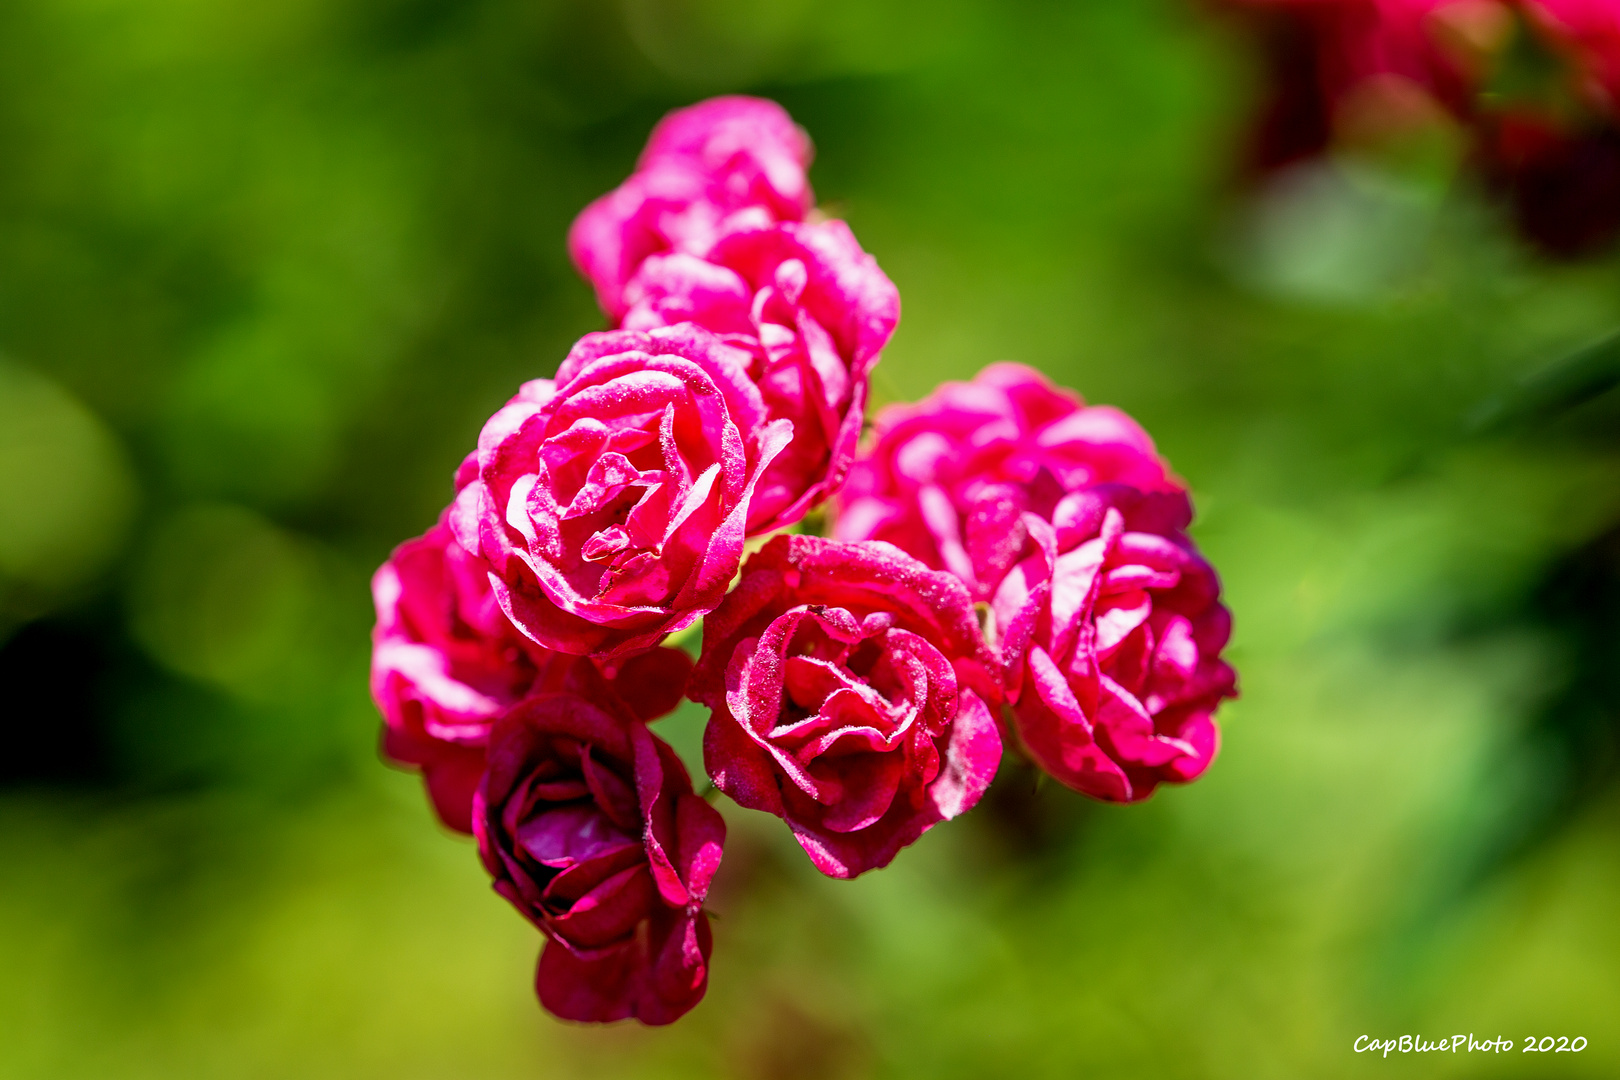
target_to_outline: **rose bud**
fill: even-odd
[[[732,94],[710,99],[667,114],[654,128],[637,166],[639,171],[676,161],[693,163],[738,199],[767,207],[781,220],[796,220],[814,203],[805,174],[814,153],[808,136],[779,104],[770,100]]]
[[[737,587],[705,622],[702,652],[688,694],[713,710],[705,736],[705,766],[717,786],[741,805],[783,817],[819,871],[847,879],[887,863],[931,827],[971,809],[994,778],[1002,746],[991,710],[1000,707],[997,662],[980,636],[971,599],[960,582],[883,543],[845,544],[805,535],[779,535],[748,561]]]
[[[590,204],[573,223],[567,244],[578,270],[594,285],[602,309],[616,321],[624,311],[621,289],[646,257],[675,250],[700,255],[727,229],[748,221],[761,224],[801,220],[814,202],[805,174],[812,155],[810,140],[779,105],[762,99],[735,96],[717,98],[671,113],[654,130],[633,175],[618,188]]]
[[[1236,696],[1234,670],[1219,658],[1230,634],[1231,617],[1220,601],[1217,575],[1181,531],[1187,520],[1165,522],[1161,508],[1138,491],[1113,484],[1065,495],[1048,522],[1029,514],[1024,521],[1031,551],[1003,580],[993,602],[990,634],[1001,644],[1018,736],[1035,763],[1063,784],[1098,799],[1125,803],[1146,798],[1161,781],[1186,782],[1200,776],[1217,752],[1220,737],[1212,716],[1221,699]]]
[[[534,695],[509,711],[496,723],[490,742],[488,770],[474,800],[473,821],[480,854],[497,891],[542,931],[547,938],[538,966],[535,985],[542,1006],[563,1019],[598,1022],[635,1018],[646,1024],[668,1024],[695,1006],[706,990],[711,937],[702,904],[722,853],[725,829],[719,813],[693,793],[689,777],[671,748],[628,715],[576,693]]]
[[[522,632],[546,648],[613,661],[654,645],[668,633],[689,625],[717,605],[739,566],[752,495],[764,472],[793,435],[788,420],[767,421],[760,392],[746,376],[748,355],[690,324],[648,332],[618,331],[588,335],[575,345],[553,380],[535,380],[484,425],[477,453],[478,477],[461,490],[450,519],[459,541],[489,562],[499,606]]]
[[[507,708],[537,688],[590,690],[612,695],[633,714],[646,721],[669,713],[683,696],[690,662],[679,649],[659,648],[626,660],[609,684],[588,660],[549,651],[525,639],[497,606],[484,561],[464,551],[441,520],[422,537],[402,543],[374,575],[372,584],[377,620],[373,633],[371,694],[385,718],[383,750],[392,761],[421,767],[432,804],[442,821],[456,831],[471,832],[472,795],[482,775],[490,726]]]
[[[1088,406],[1073,392],[1056,388],[1037,371],[1021,365],[1000,362],[986,367],[970,382],[947,382],[918,404],[888,406],[877,416],[875,445],[855,463],[840,498],[833,536],[842,540],[884,539],[936,569],[951,571],[969,586],[975,599],[986,600],[1026,547],[1025,512],[1049,519],[1063,495],[1095,483],[1120,483],[1140,490],[1167,520],[1189,512],[1182,487],[1167,471],[1148,435],[1122,411],[1106,406]]]
[[[645,329],[691,321],[722,336],[750,353],[749,375],[762,392],[768,416],[794,422],[794,441],[774,461],[757,488],[750,511],[749,534],[765,533],[795,522],[842,484],[862,428],[870,374],[899,320],[899,292],[842,221],[736,229],[719,239],[704,258],[677,253],[649,257],[625,287],[624,328]]]

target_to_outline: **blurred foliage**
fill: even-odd
[[[1549,268],[1517,248],[1477,194],[1446,179],[1331,161],[1247,195],[1229,183],[1255,73],[1234,38],[1182,1],[628,0],[299,0],[258,7],[177,0],[20,0],[0,7],[0,671],[6,689],[0,791],[0,1076],[1072,1077],[1611,1076],[1620,1071],[1620,800],[1613,789],[1620,447],[1606,384],[1584,382],[1579,409],[1544,409],[1550,364],[1620,326],[1620,275],[1613,261]],[[876,378],[880,400],[909,399],[998,359],[1018,359],[1142,419],[1197,495],[1199,540],[1226,578],[1245,697],[1222,710],[1226,747],[1205,780],[1129,809],[1088,804],[1010,761],[985,805],[853,884],[816,876],[776,821],[727,809],[732,835],[714,897],[717,946],[709,999],[672,1030],[570,1028],[543,1017],[529,993],[536,935],[488,889],[470,844],[435,829],[415,777],[380,767],[366,685],[367,575],[396,542],[431,523],[483,418],[601,320],[563,252],[571,216],[626,175],[651,125],[666,109],[724,90],[776,96],[816,138],[818,197],[850,223],[902,289],[905,321]],[[1355,1037],[1512,1037],[1509,1055],[1356,1056]],[[1524,1035],[1586,1036],[1582,1054],[1520,1055]],[[660,724],[690,759],[704,718],[691,706]],[[1482,408],[1522,418],[1481,433]]]

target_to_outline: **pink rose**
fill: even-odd
[[[648,329],[691,321],[716,333],[750,353],[749,375],[762,392],[768,416],[793,421],[793,443],[773,462],[755,492],[748,529],[753,535],[793,523],[842,484],[863,424],[870,372],[899,320],[899,293],[842,221],[815,224],[787,224],[737,229],[721,237],[703,258],[677,252],[649,257],[625,286],[625,329]]]
[[[1144,493],[1167,521],[1190,513],[1182,487],[1167,471],[1147,434],[1123,412],[1107,406],[1086,406],[1077,394],[1056,388],[1037,371],[1018,364],[992,364],[967,383],[947,382],[918,404],[889,406],[877,417],[875,445],[852,467],[833,530],[838,540],[886,540],[934,568],[953,572],[967,584],[977,600],[987,599],[1026,547],[1025,513],[1048,519],[1064,494],[1095,484],[1124,484]]]
[[[813,154],[809,139],[774,102],[745,97],[721,97],[670,114],[654,129],[635,173],[618,188],[590,204],[575,221],[569,233],[569,250],[579,270],[595,287],[601,307],[616,321],[623,312],[622,288],[646,257],[673,250],[702,255],[722,232],[739,224],[802,220],[814,200],[804,173]]]
[[[654,128],[637,166],[639,171],[674,162],[692,163],[722,186],[739,202],[766,206],[781,220],[797,220],[814,203],[805,174],[813,155],[812,143],[781,106],[771,100],[734,95],[714,98],[669,113]]]
[[[481,777],[491,724],[514,703],[535,690],[568,688],[614,699],[645,721],[671,712],[683,694],[690,662],[680,650],[661,648],[630,658],[608,682],[589,661],[544,649],[520,635],[498,607],[484,562],[460,547],[442,520],[422,537],[402,543],[372,578],[376,613],[371,680],[372,695],[385,719],[383,750],[390,759],[420,767],[435,811],[449,828],[470,833],[472,796]]]
[[[1028,514],[1025,520],[1031,551],[1003,580],[992,603],[991,635],[999,639],[1008,667],[1007,682],[1019,737],[1034,760],[1062,784],[1102,800],[1128,802],[1146,798],[1159,782],[1194,780],[1211,763],[1220,741],[1212,716],[1221,699],[1235,695],[1235,672],[1218,657],[1230,636],[1230,614],[1219,602],[1219,579],[1180,530],[1185,521],[1169,523],[1149,496],[1120,485],[1106,485],[1065,495],[1047,521]]]
[[[500,607],[524,634],[548,648],[612,661],[649,647],[713,609],[738,568],[754,489],[793,433],[789,422],[767,420],[760,391],[747,377],[748,355],[700,328],[687,324],[648,332],[618,331],[587,335],[573,348],[552,380],[535,380],[484,425],[477,453],[478,477],[460,491],[450,520],[459,541],[489,562]]]
[[[1000,764],[1001,742],[991,711],[1000,701],[995,659],[979,634],[971,599],[957,579],[929,569],[886,543],[844,544],[802,534],[776,537],[748,562],[737,587],[705,622],[703,648],[688,693],[712,710],[704,747],[706,768],[719,788],[743,806],[782,816],[819,870],[844,879],[884,865],[929,828],[973,808]]]
[[[533,695],[504,715],[491,734],[488,769],[474,800],[473,819],[480,855],[498,893],[538,926],[548,939],[537,967],[536,988],[542,1005],[557,1016],[573,1020],[603,1022],[633,1017],[647,1024],[669,1024],[697,1004],[705,992],[711,937],[702,904],[721,858],[725,829],[720,814],[693,793],[689,778],[673,750],[631,717],[575,693]]]

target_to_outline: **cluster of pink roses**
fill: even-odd
[[[1553,254],[1581,254],[1611,242],[1620,232],[1620,0],[1220,0],[1252,19],[1263,38],[1273,86],[1254,146],[1255,164],[1269,169],[1316,154],[1337,142],[1422,123],[1427,115],[1447,115],[1467,132],[1474,164],[1507,197],[1526,236]]]
[[[420,769],[441,820],[474,836],[496,889],[545,934],[535,987],[544,1006],[565,1019],[667,1023],[694,1006],[705,991],[712,936],[702,906],[722,854],[725,827],[670,748],[646,726],[688,697],[711,709],[703,756],[714,785],[742,805],[782,817],[819,870],[843,878],[885,865],[930,827],[974,807],[996,774],[1006,734],[1061,783],[1104,800],[1130,801],[1203,772],[1219,744],[1212,712],[1234,689],[1234,672],[1218,658],[1230,628],[1214,573],[1185,536],[1191,505],[1141,429],[1118,410],[1088,406],[1028,369],[1005,364],[879,416],[875,443],[857,460],[871,369],[899,320],[898,292],[843,223],[816,216],[806,178],[810,142],[774,103],[733,96],[675,112],[656,128],[633,177],[579,215],[569,247],[617,328],[584,336],[550,378],[530,381],[488,421],[456,477],[456,498],[432,530],[400,546],[376,575],[372,690],[385,719],[385,754]],[[836,539],[781,531],[836,494]],[[696,663],[663,640],[702,619],[702,651]],[[745,540],[777,534],[744,563]]]

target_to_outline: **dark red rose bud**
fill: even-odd
[[[540,928],[547,938],[535,978],[538,997],[547,1010],[564,1019],[600,1022],[631,1018],[653,1025],[672,1022],[696,1005],[706,990],[711,938],[702,903],[721,857],[726,828],[718,813],[693,792],[689,777],[672,749],[631,717],[573,692],[535,695],[507,712],[492,731],[487,772],[474,800],[473,823],[480,854],[497,891]]]

